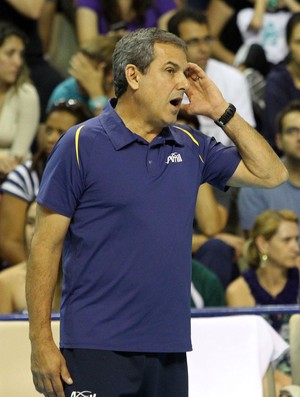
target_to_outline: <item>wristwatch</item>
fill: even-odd
[[[231,119],[234,115],[236,111],[236,109],[234,105],[233,104],[229,104],[228,108],[226,109],[224,113],[219,119],[214,121],[219,127],[224,128],[224,127]]]

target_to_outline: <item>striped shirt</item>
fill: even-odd
[[[15,196],[30,203],[35,200],[39,189],[40,181],[37,173],[35,170],[31,170],[32,160],[27,160],[27,161],[19,165],[10,172],[5,180],[2,184],[0,188],[2,193],[7,193]]]

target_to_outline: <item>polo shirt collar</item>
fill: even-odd
[[[136,134],[131,132],[125,125],[122,120],[119,116],[114,109],[117,103],[117,99],[113,97],[104,108],[100,116],[101,123],[113,145],[116,150],[120,150],[126,146],[136,141],[138,141],[146,143],[146,142],[143,138]],[[168,142],[173,142],[178,145],[182,146],[182,142],[175,129],[169,126],[162,129],[162,132],[150,143],[159,145]]]

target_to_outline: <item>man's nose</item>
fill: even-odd
[[[179,83],[179,86],[181,90],[187,91],[189,89],[190,85],[190,83],[188,79],[185,74],[184,72],[181,76]]]

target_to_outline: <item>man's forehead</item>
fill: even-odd
[[[188,66],[186,53],[184,49],[171,43],[155,43],[154,46],[154,60],[157,60],[164,64],[171,63],[175,65],[175,64],[182,67],[186,67]]]

